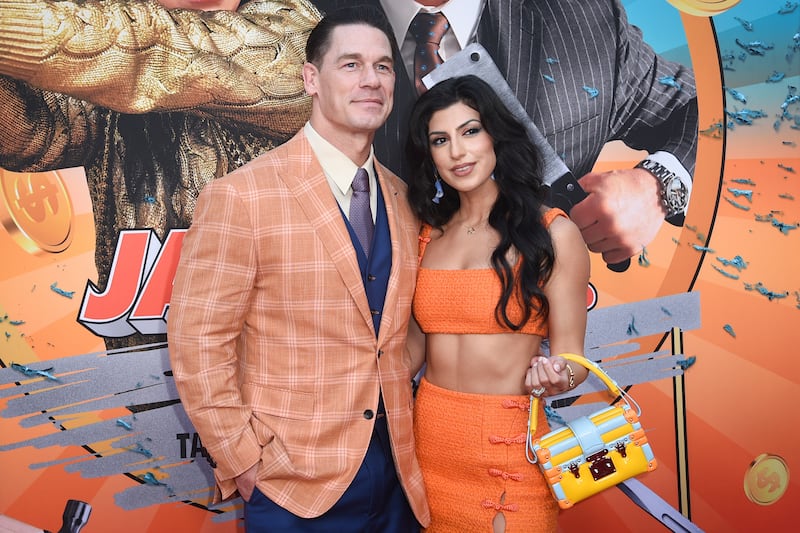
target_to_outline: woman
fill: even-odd
[[[418,100],[411,117],[407,155],[414,169],[409,189],[410,202],[424,224],[420,237],[420,262],[409,345],[415,364],[427,363],[415,404],[415,436],[432,514],[431,531],[555,531],[558,509],[541,472],[524,457],[529,393],[553,395],[575,387],[586,378],[586,369],[570,367],[557,353],[583,353],[586,322],[586,291],[589,275],[588,253],[578,228],[560,211],[543,206],[544,190],[538,171],[539,158],[525,131],[486,83],[471,75],[438,83]],[[543,408],[538,415],[538,435],[549,431]],[[543,338],[548,337],[551,357],[539,357]]]

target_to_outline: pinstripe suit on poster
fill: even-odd
[[[672,153],[691,175],[694,169],[697,139],[697,107],[694,74],[689,68],[661,58],[644,42],[640,31],[629,24],[624,9],[618,0],[487,0],[482,10],[475,37],[490,54],[520,101],[539,128],[576,177],[581,177],[592,169],[603,146],[607,141],[622,140],[630,147],[650,152],[663,151]],[[405,179],[402,145],[407,135],[407,120],[417,95],[405,68],[398,66],[394,109],[384,127],[378,130],[375,140],[376,154],[386,165]],[[323,12],[343,3],[336,0],[314,0]],[[680,92],[658,81],[666,75],[682,85]],[[381,4],[376,0],[368,0],[362,3]],[[599,92],[593,98],[590,92],[593,88]]]
[[[335,198],[303,130],[294,138],[223,178],[209,183],[200,195],[191,229],[186,234],[171,301],[169,340],[176,383],[182,398],[191,397],[193,401],[184,405],[216,466],[217,500],[228,498],[237,490],[233,477],[260,461],[258,489],[279,506],[301,517],[320,516],[342,496],[359,468],[374,430],[372,414],[382,390],[398,476],[414,513],[423,525],[428,522],[423,483],[413,446],[411,378],[405,343],[416,274],[418,224],[406,201],[405,183],[379,164],[375,164],[391,235],[391,269],[377,338],[355,250]]]

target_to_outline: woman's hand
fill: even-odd
[[[525,385],[535,396],[551,396],[571,390],[585,380],[588,372],[583,366],[570,363],[561,356],[546,357],[537,355],[532,358],[531,365],[526,374]]]

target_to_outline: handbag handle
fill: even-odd
[[[571,353],[560,353],[559,356],[570,362],[574,362],[586,368],[600,379],[614,396],[620,396],[631,408],[635,407],[638,416],[642,414],[639,406],[628,394],[624,392],[612,378],[595,363],[582,356]],[[538,407],[539,397],[532,394],[530,396],[530,406],[528,426],[528,441],[532,440],[537,428],[538,422]]]

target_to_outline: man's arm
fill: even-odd
[[[696,158],[698,115],[695,79],[691,69],[658,56],[644,40],[639,29],[629,24],[623,8],[617,4],[617,58],[615,96],[615,108],[610,121],[610,140],[621,140],[631,148],[648,151],[659,166],[682,182],[686,190],[687,205]],[[673,223],[682,224],[684,212],[668,212],[670,189],[657,174],[642,167],[601,172],[592,172],[580,178],[580,183],[590,197],[574,207],[570,215],[579,227],[590,250],[602,254],[606,263],[617,263],[638,253],[655,238],[665,218]]]
[[[215,476],[220,486],[223,499],[230,497],[237,488],[236,478],[247,472],[260,461],[261,447],[250,423],[251,411],[244,403],[239,386],[241,382],[237,345],[243,327],[256,272],[256,264],[251,222],[236,191],[228,184],[217,181],[206,186],[198,200],[193,223],[185,237],[171,297],[168,321],[169,352],[176,385],[185,410],[200,436],[205,447],[216,464]]]
[[[0,75],[0,155],[0,167],[8,170],[33,172],[80,166],[91,159],[99,147],[98,140],[103,134],[104,122],[103,111],[89,103],[70,98],[64,95],[40,90],[32,87],[23,82]]]
[[[319,20],[318,11],[306,0],[278,1],[254,0],[243,5],[239,12],[219,11],[167,10],[155,2],[104,1],[0,0],[0,72],[45,90],[62,93],[124,113],[142,113],[154,111],[184,111],[207,115],[236,124],[242,123],[261,133],[287,136],[299,129],[309,110],[309,102],[304,93],[301,75],[306,37]]]

